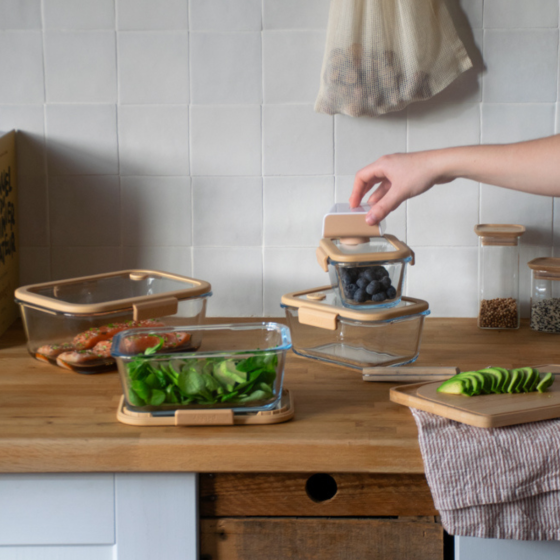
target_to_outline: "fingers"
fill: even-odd
[[[382,197],[378,203],[374,204],[366,216],[366,222],[370,225],[378,224],[391,212],[398,208],[403,200],[393,193],[396,191],[389,189],[386,195]]]
[[[380,184],[377,188],[368,199],[368,205],[372,206],[381,200],[386,194],[391,187],[391,183],[387,179],[383,179]]]
[[[363,197],[375,184],[386,178],[382,171],[378,170],[374,163],[358,171],[356,174],[352,193],[349,200],[350,207],[354,208],[360,205]]]

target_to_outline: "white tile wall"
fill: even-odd
[[[48,102],[61,103],[75,102],[92,103],[116,103],[117,91],[115,45],[115,33],[104,31],[87,33],[70,31],[50,31],[45,34],[46,93]]]
[[[21,282],[28,283],[130,267],[160,268],[210,280],[215,291],[208,310],[211,315],[282,315],[279,302],[282,293],[328,282],[314,259],[324,213],[334,201],[347,201],[356,171],[385,153],[460,145],[523,140],[559,132],[558,0],[445,0],[476,67],[427,103],[416,104],[401,113],[373,119],[317,114],[312,110],[319,83],[329,6],[324,0],[5,0],[0,3],[0,73],[4,78],[0,83],[0,132],[17,129],[18,169],[20,176]],[[528,227],[521,253],[521,290],[528,293],[529,275],[524,264],[533,257],[560,252],[560,202],[459,180],[406,202],[387,218],[387,229],[415,249],[417,264],[410,269],[407,294],[428,299],[434,316],[476,316],[477,249],[472,227],[482,221],[522,222]]]
[[[119,102],[125,104],[186,104],[189,100],[188,36],[185,31],[169,32],[140,32],[133,31],[118,33],[118,64]]]
[[[0,5],[0,29],[41,29],[42,25],[41,14],[41,0],[4,0]]]
[[[262,100],[261,48],[261,36],[259,32],[230,33],[212,33],[192,32],[190,37],[191,49],[192,100],[194,104],[260,104]]]
[[[72,3],[65,0],[43,0],[44,10],[44,20],[46,29],[69,29],[73,30],[80,29],[106,29],[115,30],[115,11],[114,0],[72,0]]]

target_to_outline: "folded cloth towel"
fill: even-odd
[[[426,476],[436,507],[440,513],[443,526],[451,535],[524,540],[560,540],[560,419],[530,423],[501,428],[486,429],[473,427],[415,409],[411,409],[419,430],[419,440]]]

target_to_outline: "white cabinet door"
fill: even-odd
[[[161,558],[168,560],[196,560],[198,555],[197,491],[197,478],[195,474],[183,473],[163,474],[157,473],[135,474],[108,474],[18,474],[0,475],[0,560],[150,560]]]
[[[525,541],[475,538],[469,537],[455,537],[455,556],[456,560],[558,560],[560,557],[560,541]]]

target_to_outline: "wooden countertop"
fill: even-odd
[[[389,383],[365,383],[357,371],[333,366],[289,354],[284,383],[295,395],[296,417],[288,423],[268,426],[135,428],[116,422],[116,412],[121,392],[117,373],[87,376],[71,373],[34,360],[27,354],[22,329],[16,324],[0,340],[0,472],[174,472],[324,472],[423,473],[423,467],[418,445],[416,427],[408,409],[388,402]],[[418,365],[445,365],[473,369],[492,364],[508,367],[560,362],[559,338],[553,335],[531,332],[525,322],[518,331],[483,331],[476,328],[476,319],[433,319],[427,318]]]

